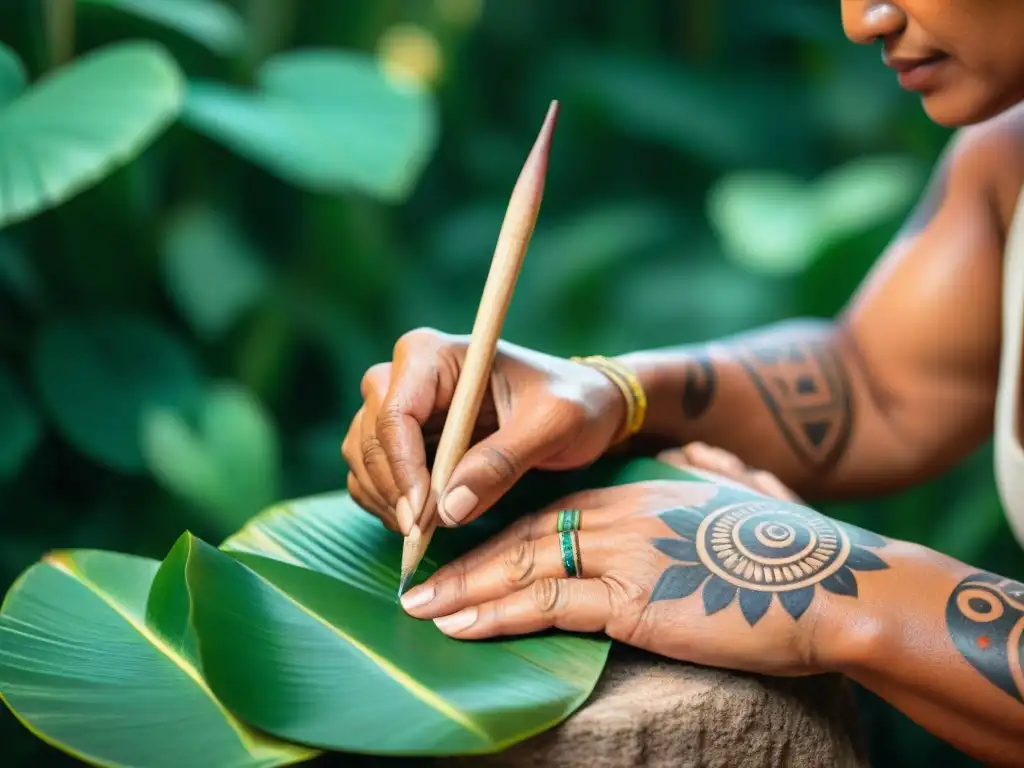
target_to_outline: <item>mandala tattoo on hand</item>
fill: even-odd
[[[702,596],[706,616],[717,613],[738,600],[742,614],[752,627],[767,613],[774,597],[795,621],[800,618],[813,602],[818,587],[837,595],[857,597],[858,587],[855,572],[888,569],[888,565],[868,548],[884,548],[884,538],[854,526],[840,523],[804,506],[770,499],[736,489],[721,488],[713,498],[701,505],[666,510],[657,515],[679,538],[655,538],[652,543],[660,551],[677,562],[665,569],[652,591],[650,602],[690,597],[703,585]]]
[[[963,579],[954,589],[946,605],[946,621],[949,634],[960,653],[982,676],[1019,702],[1024,703],[1024,584],[985,572],[980,572]]]

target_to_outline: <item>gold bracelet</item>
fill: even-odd
[[[612,443],[616,444],[628,439],[640,431],[644,423],[647,409],[647,399],[643,388],[636,374],[619,361],[598,355],[582,357],[571,357],[571,361],[589,366],[605,374],[621,391],[626,401],[627,411],[625,423],[620,433]]]

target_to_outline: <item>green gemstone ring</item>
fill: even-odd
[[[559,532],[562,561],[567,577],[572,578],[582,578],[582,572],[578,534],[576,529]]]
[[[580,526],[581,513],[579,509],[570,509],[568,510],[560,510],[558,515],[557,530],[560,534],[571,530],[579,530]]]

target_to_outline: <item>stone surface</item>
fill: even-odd
[[[560,726],[496,755],[438,761],[439,765],[503,768],[515,766],[548,766],[560,768],[798,768],[868,768],[858,731],[856,713],[848,683],[837,675],[779,679],[669,662],[616,644],[601,681],[586,704]]]

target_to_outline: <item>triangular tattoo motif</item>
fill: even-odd
[[[840,364],[822,342],[784,342],[740,351],[739,360],[746,370],[793,450],[807,461],[822,469],[830,467],[839,459],[849,440],[852,423],[850,387]]]

